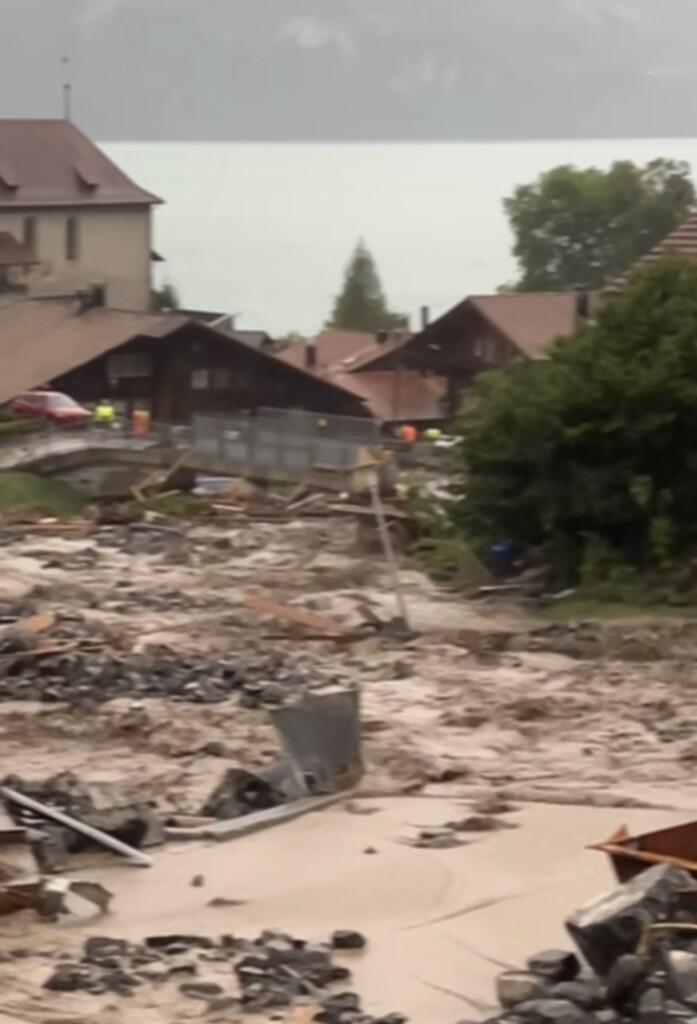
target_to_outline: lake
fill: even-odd
[[[429,305],[435,316],[469,294],[489,293],[516,275],[510,235],[501,202],[518,185],[559,164],[607,166],[619,158],[643,163],[658,156],[684,159],[697,169],[697,140],[578,141],[422,144],[341,144],[111,143],[103,147],[138,183],[167,201],[156,213],[155,247],[168,261],[158,273],[177,287],[184,305],[240,314],[237,326],[266,329],[272,334],[316,332],[327,317],[353,246],[362,236],[373,252],[392,308],[409,313],[416,325],[420,306]]]

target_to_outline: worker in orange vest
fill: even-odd
[[[143,437],[147,435],[150,427],[150,415],[149,411],[143,408],[136,407],[132,413],[132,432],[135,437]]]
[[[418,438],[418,433],[415,427],[409,424],[404,424],[400,429],[400,437],[402,441],[408,444],[414,444]]]

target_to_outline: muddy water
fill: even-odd
[[[437,799],[409,798],[360,802],[372,814],[353,814],[339,806],[279,828],[225,844],[171,847],[156,853],[153,870],[133,869],[110,862],[95,875],[116,894],[110,918],[76,924],[60,929],[13,923],[31,945],[72,948],[88,934],[111,935],[139,941],[149,934],[185,931],[215,936],[228,932],[251,937],[270,925],[319,941],[338,927],[358,928],[369,937],[369,950],[346,958],[370,1014],[401,1010],[414,1021],[451,1024],[459,1018],[483,1016],[493,1003],[493,981],[500,965],[519,965],[531,951],[568,941],[561,925],[566,914],[614,883],[605,857],[584,847],[605,838],[622,822],[639,831],[685,820],[684,814],[531,805],[511,818],[520,828],[472,838],[470,845],[450,850],[418,850],[402,843],[419,826],[438,825],[467,813],[460,803]],[[200,1010],[168,988],[157,993],[140,993],[134,1001],[117,1003],[110,1017],[116,1022],[141,1020],[157,1022],[184,1020]],[[91,996],[54,998],[53,1009],[77,1010],[96,1006]],[[21,1015],[37,1000],[7,993],[6,1008]],[[220,909],[207,906],[212,899],[247,900],[244,906]],[[191,887],[191,879],[201,873],[205,878],[204,888]],[[35,981],[42,971],[28,964],[25,975]],[[8,980],[0,966],[0,992],[7,992]],[[17,946],[19,936],[4,941]]]

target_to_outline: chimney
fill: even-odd
[[[388,342],[390,337],[390,331],[382,329],[384,330],[379,330],[376,334],[376,340],[378,344],[384,344]]]
[[[576,306],[576,325],[581,326],[589,320],[591,315],[591,294],[587,291],[578,291],[575,296]]]
[[[307,370],[314,371],[317,365],[317,352],[315,343],[312,341],[307,341],[305,347],[305,367]]]
[[[426,305],[421,307],[421,311],[420,315],[421,319],[421,327],[423,331],[429,326],[430,320],[430,307]]]
[[[97,282],[92,284],[76,293],[78,307],[77,312],[81,314],[97,308],[103,308],[106,304],[106,287],[104,283]]]

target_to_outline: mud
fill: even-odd
[[[244,609],[243,598],[261,595],[330,617],[348,628],[364,623],[366,610],[388,620],[396,610],[382,561],[355,556],[355,528],[343,518],[242,526],[200,525],[147,537],[113,530],[78,540],[46,537],[0,538],[0,605],[19,614],[55,610],[59,629],[85,630],[109,649],[154,658],[159,648],[215,663],[270,660],[268,686],[278,686],[273,665],[283,665],[303,686],[331,681],[362,688],[366,769],[354,815],[339,809],[284,829],[282,849],[302,876],[304,856],[319,875],[307,889],[281,872],[273,856],[257,869],[279,874],[268,886],[255,872],[254,850],[272,850],[275,836],[246,839],[241,863],[224,849],[162,853],[165,876],[152,895],[145,880],[118,869],[120,906],[106,932],[141,942],[146,928],[165,926],[174,930],[194,898],[207,929],[289,927],[311,939],[345,926],[368,932],[377,899],[379,945],[357,972],[374,996],[370,1011],[401,1009],[412,1018],[440,1022],[478,1015],[462,998],[438,994],[438,987],[474,993],[485,1004],[492,978],[475,970],[455,980],[463,950],[451,942],[436,970],[426,941],[400,1001],[400,970],[387,967],[385,948],[408,949],[394,932],[456,909],[455,867],[460,865],[478,892],[489,863],[485,849],[512,851],[500,877],[518,885],[540,858],[540,839],[513,828],[458,835],[463,845],[441,850],[396,847],[422,830],[530,804],[556,806],[536,810],[535,827],[551,845],[570,850],[603,837],[635,808],[696,808],[697,623],[634,622],[549,628],[516,607],[465,602],[441,590],[411,565],[401,574],[415,639],[403,644],[379,635],[350,644],[282,637],[289,627]],[[0,700],[0,774],[43,779],[63,769],[155,800],[166,813],[198,809],[228,766],[260,767],[276,758],[277,746],[263,707],[247,707],[238,692],[212,706],[145,697],[58,703]],[[0,992],[17,991],[6,1007],[26,1021],[71,1019],[71,1003],[46,1017],[44,995],[36,995],[47,966],[30,961],[16,981],[13,965],[0,968]],[[56,946],[62,949],[71,928],[56,935],[21,918],[0,929],[2,948]],[[512,922],[498,911],[484,928],[488,958],[513,960],[538,943],[507,938]],[[137,1019],[184,1020],[201,1013],[195,1003],[175,1012],[164,994]],[[416,810],[383,821],[380,813],[362,815],[392,798],[415,794],[424,799]],[[410,870],[419,860],[448,865],[441,882]],[[537,885],[546,872],[556,879],[560,865],[551,854],[532,870]],[[553,906],[558,921],[577,903],[573,884]],[[106,1010],[105,1019],[129,1020],[122,1007]],[[555,941],[539,922],[539,946]],[[190,885],[199,874],[206,879],[202,889]],[[156,923],[145,910],[152,896]],[[425,884],[431,903],[414,889]],[[475,899],[468,883],[461,899]],[[380,877],[366,884],[366,870]]]
[[[365,609],[388,619],[395,610],[382,563],[353,556],[354,528],[343,519],[274,525],[259,523],[232,529],[202,525],[173,536],[146,537],[145,553],[134,552],[141,541],[109,531],[83,541],[44,537],[17,539],[0,547],[0,601],[20,603],[31,610],[54,609],[62,622],[80,620],[121,650],[152,657],[162,647],[181,657],[205,656],[204,664],[269,664],[267,680],[262,671],[258,684],[275,686],[273,665],[281,665],[290,681],[337,682],[362,687],[367,770],[365,793],[405,793],[443,784],[465,796],[503,788],[517,799],[575,799],[585,803],[672,803],[660,790],[691,787],[697,754],[694,724],[697,711],[697,624],[672,622],[546,627],[517,609],[463,602],[443,592],[412,567],[401,574],[416,639],[404,645],[375,637],[351,645],[279,639],[285,627],[242,608],[243,597],[260,594],[324,615],[350,627],[363,622]],[[100,705],[95,701],[69,707],[0,700],[0,774],[51,775],[57,766],[142,788],[156,785],[159,799],[174,810],[198,800],[227,761],[255,767],[274,757],[274,741],[262,709],[249,709],[236,694],[215,706],[179,706],[167,700],[122,698]]]

